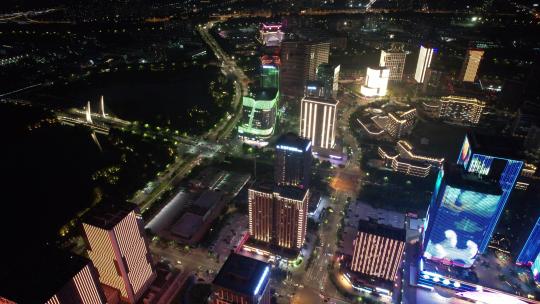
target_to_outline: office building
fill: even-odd
[[[388,83],[390,74],[390,68],[371,68],[367,67],[365,82],[361,87],[360,91],[363,96],[370,97],[379,97],[386,96],[387,92]]]
[[[325,97],[330,98],[337,98],[337,96],[339,85],[339,81],[340,65],[331,65],[326,63],[318,66],[316,73],[317,73],[317,78],[323,85],[325,89]]]
[[[337,124],[336,119],[337,108],[339,101],[332,98],[305,97],[301,100],[300,123],[300,136],[311,140],[313,147],[316,148],[330,149],[334,148],[335,142],[335,137]]]
[[[404,67],[405,67],[406,54],[404,51],[402,44],[393,44],[389,50],[382,50],[381,52],[380,61],[379,65],[382,67],[386,67],[390,69],[389,80],[392,81],[401,81],[403,76]]]
[[[72,304],[106,304],[107,300],[99,283],[97,274],[92,262],[85,258],[50,248],[44,248],[38,252],[34,252],[32,259],[22,263],[11,261],[14,265],[6,265],[0,273],[1,284],[0,289],[0,303],[6,303],[10,304],[19,303]],[[29,274],[24,276],[20,274]],[[18,279],[24,277],[24,280]]]
[[[270,264],[259,260],[235,253],[231,253],[212,282],[212,304],[234,304],[238,303],[247,304],[270,304],[271,299],[270,288]]]
[[[282,27],[281,23],[261,23],[259,31],[259,42],[266,46],[272,47],[279,46],[284,37],[284,33],[282,31]]]
[[[297,97],[301,97],[305,84],[309,80],[317,80],[317,68],[324,63],[328,63],[330,48],[330,43],[326,42],[289,41],[283,41],[281,47],[281,60],[282,64],[280,74],[280,83],[281,93],[286,96]]]
[[[279,70],[277,65],[273,64],[263,64],[261,67],[262,71],[261,72],[261,88],[267,89],[272,88],[278,89],[279,87]]]
[[[136,303],[154,280],[156,276],[146,239],[144,235],[142,218],[136,205],[127,203],[117,204],[100,203],[97,207],[88,212],[83,219],[83,228],[88,249],[88,254],[99,274],[99,279],[101,283],[119,291],[122,301],[130,303]]]
[[[293,133],[288,133],[281,136],[276,143],[276,152],[274,175],[275,173],[275,183],[278,185],[289,185],[307,189],[309,186],[311,174],[312,150],[312,144],[310,140],[300,137]]]
[[[468,172],[459,165],[445,164],[439,173],[428,210],[423,239],[423,256],[428,259],[450,265],[467,268],[471,267],[479,253],[484,251],[491,238],[490,228],[492,224],[497,222],[498,216],[499,203],[503,192],[500,185],[494,181],[472,172]]]
[[[304,97],[313,97],[324,98],[330,94],[326,94],[326,88],[324,84],[321,81],[317,80],[311,80],[306,82],[306,85],[304,91]]]
[[[238,136],[245,141],[263,142],[273,135],[275,129],[277,113],[277,109],[279,98],[279,90],[276,88],[256,88],[251,90],[249,96],[243,96],[242,115],[240,124],[238,128]],[[272,85],[272,76],[262,80],[268,85]]]
[[[376,220],[369,219],[367,220],[361,219],[359,222],[357,235],[353,244],[354,248],[351,265],[351,270],[359,274],[369,282],[380,281],[392,284],[396,279],[397,274],[403,261],[403,256],[406,238],[404,227],[398,228],[391,226],[378,224]]]
[[[528,238],[516,260],[516,264],[531,268],[535,281],[540,282],[540,218],[539,218],[533,228]]]
[[[427,69],[430,68],[433,58],[437,50],[431,47],[428,47],[421,45],[419,55],[416,68],[415,77],[414,77],[417,83],[424,83],[426,75]]]
[[[482,115],[486,104],[486,103],[475,98],[470,98],[459,96],[447,96],[441,98],[441,101],[439,113],[439,118],[449,122],[467,125],[474,125],[478,124]]]
[[[250,188],[248,192],[249,216],[249,228],[250,236],[254,239],[268,244],[277,248],[287,249],[298,252],[304,243],[306,233],[309,197],[309,191],[291,186],[274,186],[257,184]]]
[[[394,113],[389,113],[387,122],[384,127],[384,129],[388,134],[394,138],[400,138],[411,131],[416,121],[416,109],[411,109],[400,114]]]
[[[481,60],[484,54],[484,51],[480,49],[468,49],[465,60],[462,67],[460,74],[460,80],[464,82],[474,82],[476,79]]]
[[[496,211],[486,230],[487,236],[479,246],[480,252],[484,252],[486,247],[509,197],[516,184],[517,179],[521,174],[524,163],[519,154],[521,150],[519,141],[512,138],[488,136],[474,133],[468,133],[465,138],[457,161],[466,171],[481,176],[485,179],[496,181],[502,189],[502,194],[496,206]]]

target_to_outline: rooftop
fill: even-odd
[[[496,136],[480,134],[472,132],[470,132],[466,135],[469,140],[469,143],[474,154],[481,154],[500,158],[517,160],[521,160],[522,156],[520,152],[521,142],[517,139],[512,137]]]
[[[109,230],[111,229],[123,219],[131,212],[139,208],[135,205],[127,202],[121,203],[112,203],[102,202],[85,214],[82,221],[87,224],[104,229]]]
[[[363,219],[359,220],[358,227],[358,231],[365,232],[370,234],[384,237],[405,242],[406,240],[406,232],[404,228],[398,228],[389,225],[379,224],[378,219],[371,219],[366,220]]]
[[[464,190],[468,190],[476,192],[485,193],[483,194],[501,195],[502,191],[501,187],[497,181],[494,181],[487,178],[478,174],[466,172],[461,166],[454,164],[444,163],[444,175],[446,180],[446,184],[450,186]]]
[[[303,138],[293,133],[287,133],[282,135],[277,139],[276,144],[276,149],[280,146],[293,147],[303,151],[307,151],[311,145],[311,141],[308,139]]]
[[[213,282],[214,285],[228,289],[240,294],[249,295],[254,295],[261,291],[264,286],[268,282],[270,274],[270,268],[269,264],[262,261],[234,253],[231,253],[216,276]]]
[[[199,230],[203,223],[203,217],[199,215],[189,212],[187,212],[181,216],[181,217],[170,229],[172,234],[179,236],[186,239],[191,239],[192,236]]]
[[[256,101],[270,101],[275,99],[278,92],[278,88],[254,88],[250,90],[253,97]]]
[[[193,206],[195,206],[204,210],[209,210],[210,208],[221,200],[223,195],[223,192],[210,190],[205,190],[200,196],[194,203]]]
[[[300,201],[304,199],[306,197],[307,191],[308,190],[292,186],[276,186],[274,190],[274,192],[279,194],[281,198],[282,197],[292,199]]]

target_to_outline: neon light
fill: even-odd
[[[263,65],[263,67],[262,65],[263,69],[276,69],[276,67],[271,65]]]
[[[455,288],[459,288],[461,286],[460,282],[456,282],[458,281],[454,282],[453,284]]]
[[[306,151],[308,151],[311,146],[311,140],[306,147],[305,150]]]
[[[261,277],[260,278],[258,283],[254,292],[254,295],[257,295],[262,285],[262,284],[265,280],[268,274],[269,270],[269,266],[266,266],[266,267]]]
[[[342,159],[343,157],[342,156],[330,155],[330,158],[335,159]]]
[[[302,153],[303,151],[295,147],[286,146],[284,145],[280,145],[276,146],[277,149],[290,151],[293,152]],[[311,144],[311,143],[307,146],[309,147]],[[307,149],[306,150],[307,152]]]
[[[445,285],[449,285],[450,283],[451,282],[447,279],[445,279],[441,282]]]
[[[315,86],[307,86],[307,89],[310,90],[315,90],[318,88]]]

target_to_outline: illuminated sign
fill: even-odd
[[[261,288],[263,283],[266,279],[268,275],[269,271],[269,266],[266,266],[266,267],[262,275],[259,279],[259,281],[254,291],[254,295],[257,295],[259,293],[260,289]]]
[[[275,147],[280,150],[284,150],[293,152],[302,153],[303,151],[295,147],[292,147],[283,145],[279,145]],[[307,152],[307,149],[306,150]]]

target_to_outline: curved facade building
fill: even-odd
[[[277,88],[264,88],[260,89],[252,90],[251,95],[243,97],[243,106],[241,122],[238,131],[240,137],[251,140],[265,140],[273,135],[276,123],[277,106],[279,98],[279,92]]]

